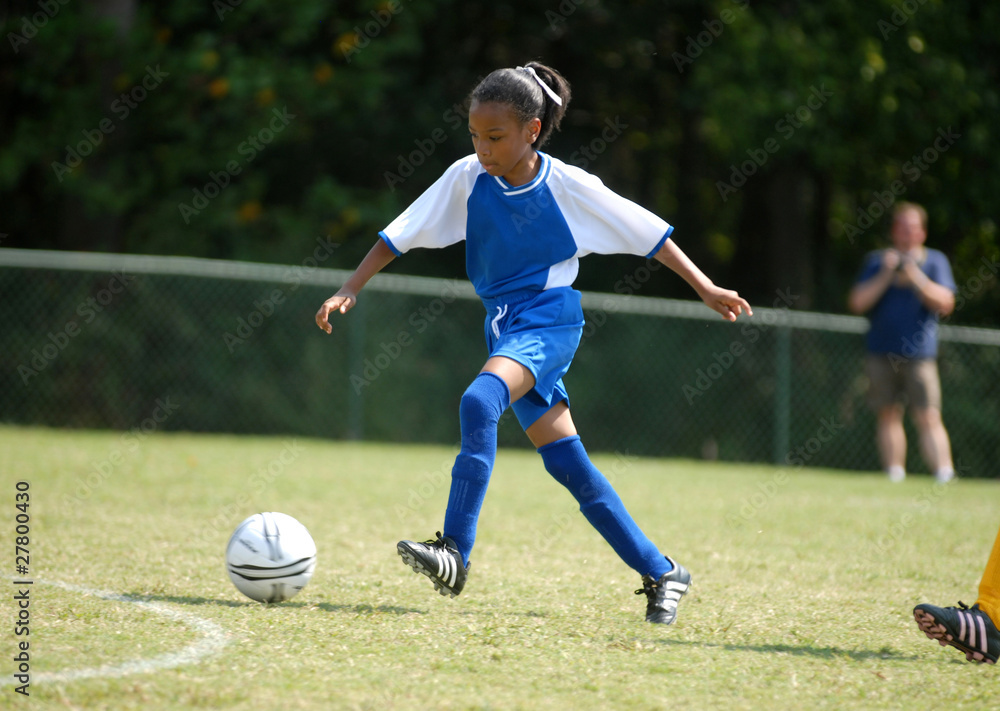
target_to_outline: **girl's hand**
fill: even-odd
[[[752,310],[748,302],[735,291],[712,286],[702,297],[704,302],[713,310],[721,314],[723,318],[731,322],[735,322],[737,318],[745,310],[748,315],[752,316]]]
[[[355,304],[357,300],[356,294],[342,290],[325,301],[315,315],[315,319],[317,326],[328,334],[332,333],[332,327],[328,320],[330,314],[336,310],[343,314],[350,310]]]

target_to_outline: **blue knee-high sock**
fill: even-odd
[[[467,567],[475,539],[478,517],[488,485],[497,450],[497,430],[499,418],[510,403],[510,394],[506,383],[497,375],[487,372],[479,375],[466,390],[460,403],[460,418],[462,438],[461,449],[453,468],[450,494],[445,517],[443,535],[454,540]]]
[[[657,580],[673,566],[639,528],[625,508],[621,499],[606,478],[590,461],[578,434],[555,441],[538,449],[547,470],[557,481],[565,486],[579,502],[581,512],[618,554],[625,563],[642,575],[648,574]]]

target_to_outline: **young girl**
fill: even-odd
[[[470,94],[469,128],[475,153],[456,162],[389,226],[343,287],[323,304],[314,318],[318,326],[330,334],[329,314],[349,311],[366,282],[397,256],[417,247],[440,248],[465,240],[467,273],[486,309],[485,334],[490,356],[460,402],[461,448],[455,463],[442,534],[427,542],[400,541],[396,549],[407,565],[429,577],[441,595],[458,596],[466,583],[479,514],[495,460],[498,420],[509,405],[552,476],[573,494],[586,518],[629,566],[641,574],[648,622],[672,624],[679,601],[692,584],[689,571],[661,552],[641,531],[606,478],[591,463],[575,428],[562,378],[572,362],[584,325],[580,293],[570,287],[578,273],[578,258],[589,253],[623,253],[655,258],[680,275],[710,307],[732,322],[750,305],[735,292],[715,286],[668,237],[674,228],[655,215],[609,190],[599,179],[538,150],[559,125],[570,99],[569,85],[557,71],[532,61],[523,67],[499,69],[487,76]]]

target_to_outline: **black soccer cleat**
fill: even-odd
[[[439,531],[436,539],[420,543],[404,540],[397,543],[397,550],[403,561],[416,572],[427,576],[441,595],[455,597],[463,590],[468,574],[468,569],[464,566],[461,554],[453,540],[448,537],[443,537]]]
[[[669,557],[664,556],[673,566],[672,570],[662,575],[658,581],[647,575],[642,577],[643,588],[635,591],[636,595],[645,594],[647,598],[646,621],[651,623],[671,625],[676,619],[676,612],[679,601],[688,591],[691,585],[691,575],[687,569]]]
[[[975,604],[970,608],[960,601],[959,608],[953,607],[942,608],[928,604],[917,605],[913,611],[914,617],[920,629],[928,638],[936,640],[943,646],[951,645],[966,654],[966,660],[996,665],[1000,651],[1000,634],[991,618]]]

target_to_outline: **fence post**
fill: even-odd
[[[360,374],[364,372],[365,326],[365,300],[358,300],[352,309],[351,317],[347,319],[348,325],[348,369],[350,373],[356,373]],[[361,440],[364,436],[364,388],[352,388],[353,392],[349,395],[348,418],[348,437],[352,440]]]
[[[774,426],[774,463],[779,465],[785,463],[785,458],[789,450],[791,357],[790,352],[790,327],[786,325],[778,325],[776,335],[776,356],[775,360],[776,376]]]

